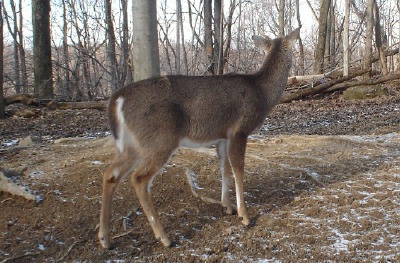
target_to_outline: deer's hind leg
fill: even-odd
[[[235,213],[235,211],[231,204],[229,196],[230,187],[229,184],[229,177],[231,173],[231,166],[228,157],[227,146],[227,142],[226,140],[222,140],[218,143],[217,148],[217,152],[219,160],[220,170],[222,177],[221,184],[222,182],[221,193],[221,203],[224,208],[226,213],[231,215]]]
[[[124,178],[135,169],[139,161],[138,153],[132,148],[127,147],[122,153],[117,151],[115,159],[113,163],[108,167],[103,176],[102,204],[101,206],[100,221],[98,237],[99,237],[100,243],[103,248],[110,248],[111,244],[110,227],[111,216],[112,206],[112,200],[116,189],[119,184],[122,180]]]
[[[173,152],[175,148],[165,149],[159,150],[153,149],[153,152],[145,155],[141,161],[138,167],[135,171],[131,176],[131,182],[134,189],[138,197],[140,203],[145,213],[155,235],[156,239],[160,240],[165,247],[169,247],[172,244],[165,231],[162,225],[157,212],[153,204],[151,194],[151,190],[152,182],[154,178],[168,161]]]

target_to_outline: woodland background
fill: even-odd
[[[143,2],[156,5],[153,11],[158,14],[143,14],[156,17],[160,73],[192,75],[219,74],[230,72],[250,73],[256,71],[263,57],[263,51],[255,48],[252,41],[252,35],[265,34],[272,38],[288,33],[299,25],[304,25],[301,32],[301,38],[294,49],[294,63],[291,76],[309,76],[290,81],[288,85],[294,85],[295,96],[286,100],[294,99],[327,90],[331,91],[344,89],[351,85],[342,84],[336,88],[331,86],[357,77],[368,84],[378,83],[399,78],[400,68],[399,43],[400,33],[400,3],[395,0],[308,0],[304,1],[294,0],[191,0],[183,1],[151,0]],[[70,101],[91,101],[107,98],[113,90],[135,80],[135,72],[144,65],[135,65],[141,52],[148,46],[135,46],[134,39],[147,37],[152,33],[135,30],[134,18],[138,16],[134,1],[89,0],[23,1],[10,0],[1,4],[2,23],[4,38],[1,66],[3,70],[1,95],[5,97],[16,94],[31,94],[38,99]],[[47,45],[35,43],[35,39],[47,39]],[[330,81],[328,86],[316,86]],[[144,25],[147,18],[142,18]],[[382,81],[375,79],[383,77]]]

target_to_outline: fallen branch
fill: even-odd
[[[58,262],[60,262],[64,260],[70,253],[78,243],[83,242],[81,241],[75,241],[69,248],[67,251],[62,257],[58,259]]]
[[[25,254],[12,257],[8,258],[5,259],[0,262],[0,263],[4,263],[13,261],[17,259],[19,259],[25,257],[32,256],[36,256],[40,254],[41,253],[26,252]]]
[[[40,105],[39,104],[35,98],[28,94],[24,94],[23,93],[14,95],[4,98],[5,107],[6,106],[16,103],[21,103],[28,106],[32,105],[36,106]]]
[[[365,74],[365,73],[370,71],[369,69],[367,70],[358,70],[349,75],[350,76],[343,77],[326,82],[306,89],[302,89],[292,94],[287,95],[282,98],[280,102],[281,103],[286,103],[302,98],[320,93],[337,84],[342,83],[349,80],[361,75]]]
[[[101,110],[106,109],[107,105],[107,101],[98,101],[78,102],[59,102],[51,101],[47,106],[52,109],[64,109],[62,110],[69,109],[96,109]]]
[[[400,73],[391,73],[376,79],[371,79],[353,82],[342,83],[334,85],[326,90],[328,92],[338,91],[341,90],[356,86],[365,85],[374,85],[398,79],[400,79]]]
[[[137,235],[141,234],[139,232],[135,232],[134,229],[131,229],[131,230],[124,232],[124,233],[113,236],[112,239],[113,240],[126,236],[133,233],[135,234],[139,234]]]

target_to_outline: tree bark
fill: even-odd
[[[214,54],[216,54],[216,59],[217,57],[216,64],[217,68],[216,69],[216,73],[219,75],[223,74],[224,63],[223,44],[223,14],[222,1],[220,0],[214,0],[214,19],[215,45],[215,49]]]
[[[105,0],[105,11],[106,25],[107,25],[106,29],[107,41],[108,39],[107,51],[109,67],[110,74],[111,80],[111,90],[113,91],[117,90],[120,86],[119,81],[119,73],[116,56],[116,39],[114,31],[114,27],[112,17],[112,9],[111,0]]]
[[[304,75],[305,73],[305,68],[304,63],[305,65],[304,53],[304,49],[301,37],[300,36],[298,40],[299,46],[299,50],[300,54],[299,59],[299,70],[298,74],[300,75]],[[302,25],[301,21],[299,5],[299,0],[296,0],[296,15],[297,21],[299,26]]]
[[[315,74],[322,73],[323,73],[324,69],[323,70],[324,62],[325,47],[327,36],[327,26],[330,4],[331,0],[321,0],[320,14],[318,19],[319,23],[318,32],[318,40],[315,52],[315,60],[313,70]]]
[[[132,69],[129,62],[130,61],[129,50],[129,36],[128,19],[127,4],[127,0],[121,0],[122,16],[123,21],[122,24],[122,38],[121,42],[122,46],[122,52],[121,63],[122,72],[120,82],[121,87],[122,86],[126,84],[124,83],[129,83],[133,82]]]
[[[176,74],[180,74],[181,64],[180,59],[181,51],[180,46],[181,48],[181,40],[180,42],[181,34],[181,30],[182,19],[181,2],[180,0],[176,0],[176,13],[177,21],[176,26],[177,24],[176,35],[176,45],[175,68]]]
[[[400,22],[400,1],[397,1],[397,7],[399,16],[398,19]],[[397,57],[398,61],[398,66],[397,71],[400,72],[400,52]],[[398,43],[398,48],[400,51],[400,40]],[[400,25],[398,28],[399,31],[398,32],[399,36],[400,34]]]
[[[14,75],[14,80],[15,92],[17,93],[21,93],[20,72],[19,50],[18,47],[18,26],[17,15],[15,7],[15,4],[13,0],[11,0],[10,3],[12,15],[13,23],[13,27],[11,27],[11,22],[10,24],[9,17],[10,17],[7,12],[5,7],[5,5],[3,10],[8,29],[12,37],[13,41],[13,57],[14,61],[13,65]]]
[[[0,3],[0,119],[4,119],[5,117],[5,106],[4,99],[3,80],[3,73],[4,61],[3,57],[4,51],[4,46],[3,27],[3,14],[2,10],[3,4],[1,0]]]
[[[285,28],[285,0],[279,0],[278,21],[279,19],[279,34],[280,36],[284,36],[285,34],[284,30]]]
[[[381,29],[380,20],[379,9],[376,0],[374,0],[374,8],[373,6],[375,21],[374,19],[375,25],[375,40],[376,46],[379,56],[379,60],[383,75],[387,75],[388,71],[384,54],[383,50],[382,39]]]
[[[345,0],[345,16],[344,27],[343,46],[343,76],[348,76],[349,72],[349,31],[350,11],[350,0]]]
[[[20,79],[22,90],[22,92],[27,92],[27,86],[28,82],[27,77],[26,56],[24,45],[23,34],[23,19],[22,4],[22,0],[19,0],[19,22],[20,22],[18,34],[19,42],[18,49],[19,47],[20,59]]]
[[[214,68],[214,55],[213,48],[212,27],[212,0],[204,0],[204,38],[205,36],[204,43],[204,47],[205,51],[209,64],[207,68],[207,70],[211,75],[215,75]]]
[[[68,27],[67,18],[66,1],[68,0],[64,0],[62,1],[63,9],[63,63],[63,73],[64,71],[63,77],[62,86],[63,92],[70,98],[74,97],[73,96],[72,92],[70,89],[70,77],[69,58],[68,37]]]
[[[373,25],[373,1],[375,0],[368,0],[366,16],[366,35],[365,42],[366,40],[364,58],[363,68],[366,69],[371,69],[372,65],[371,59],[372,51],[372,45]],[[365,80],[371,77],[370,72],[368,70],[364,76]]]
[[[33,44],[34,48],[33,52],[34,62],[34,92],[37,97],[44,99],[49,99],[54,97],[52,74],[51,42],[50,31],[50,0],[32,0],[33,35]]]
[[[160,68],[158,44],[157,23],[157,9],[156,0],[133,0],[133,12],[134,10],[133,19],[133,48],[134,58],[133,62],[134,66],[134,81],[138,81],[144,79],[161,75],[160,74]]]

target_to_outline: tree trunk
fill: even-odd
[[[330,21],[331,21],[330,25],[327,26],[330,27],[330,31],[329,36],[330,34],[329,48],[328,53],[329,51],[329,65],[328,63],[329,70],[332,70],[336,68],[336,37],[335,30],[336,26],[335,7],[333,3],[331,1],[330,16]]]
[[[64,0],[62,1],[63,9],[63,73],[64,71],[63,78],[62,86],[63,91],[69,98],[73,98],[72,92],[70,89],[70,77],[69,58],[68,37],[68,27],[67,18],[66,1],[68,0]]]
[[[33,35],[33,43],[34,51],[33,49],[34,65],[33,64],[34,72],[34,92],[36,96],[42,99],[49,99],[54,97],[52,74],[51,46],[50,27],[50,0],[32,0]]]
[[[217,67],[216,73],[219,75],[223,74],[224,63],[223,44],[223,15],[222,0],[214,0],[214,21],[215,43],[215,49],[214,54],[216,54],[217,59],[216,63]]]
[[[230,51],[232,39],[232,33],[233,17],[236,6],[236,0],[232,0],[230,4],[228,17],[226,21],[227,21],[226,28],[226,42],[225,47],[223,52],[224,56],[224,66],[227,64],[226,61],[229,61]],[[238,23],[240,23],[240,18],[239,21]],[[241,53],[239,52],[238,51],[239,54],[238,55]]]
[[[5,105],[4,100],[3,81],[3,73],[4,61],[3,56],[4,52],[4,48],[3,25],[3,14],[2,10],[3,4],[1,0],[0,3],[0,119],[6,118],[5,117]]]
[[[399,16],[398,19],[400,22],[400,1],[397,1],[397,7]],[[400,51],[398,55],[397,57],[398,59],[398,67],[397,69],[400,73]],[[398,43],[398,49],[400,50],[400,40]],[[400,26],[398,27],[399,31],[398,33],[400,36]]]
[[[124,84],[126,83],[131,83],[133,79],[131,67],[129,65],[129,36],[128,19],[127,4],[127,0],[121,0],[122,16],[122,38],[121,42],[122,48],[121,67],[122,73],[120,79],[120,86],[126,85]]]
[[[181,51],[180,46],[181,48],[181,31],[182,17],[181,2],[180,0],[176,0],[176,15],[177,21],[176,26],[177,24],[176,33],[176,45],[175,68],[176,74],[180,74],[181,64],[180,59]]]
[[[279,34],[280,36],[284,36],[285,34],[284,30],[285,26],[285,19],[284,21],[285,13],[285,0],[279,0],[279,9],[278,13],[279,27]]]
[[[116,40],[114,31],[114,27],[112,17],[112,11],[111,0],[105,0],[105,11],[106,25],[107,25],[106,29],[107,41],[108,39],[107,51],[109,67],[110,74],[111,80],[111,90],[114,91],[118,89],[120,87],[119,82],[119,75],[117,62],[116,57]]]
[[[23,36],[23,19],[22,4],[22,0],[19,0],[19,21],[20,23],[18,32],[19,46],[18,44],[20,59],[20,81],[22,89],[22,92],[27,92],[27,78],[26,57]]]
[[[343,76],[348,76],[349,72],[349,31],[350,11],[350,0],[345,0],[345,16],[344,27],[343,46]]]
[[[298,74],[300,75],[304,75],[305,73],[305,68],[304,63],[305,65],[304,52],[304,48],[301,38],[300,36],[298,40],[299,46],[299,50],[300,54],[299,59],[299,70]],[[300,0],[296,0],[296,15],[297,21],[299,26],[302,25],[300,16],[299,1]]]
[[[134,8],[133,9],[134,13],[133,18],[133,39],[134,67],[134,80],[137,81],[148,78],[158,76],[160,75],[160,68],[158,44],[157,23],[157,9],[156,0],[134,0],[133,3]]]
[[[205,51],[209,64],[207,68],[207,70],[211,75],[215,75],[214,68],[214,55],[213,48],[212,27],[212,0],[204,0],[204,36],[205,38],[204,43],[204,47]]]
[[[381,27],[380,22],[380,18],[378,6],[376,0],[374,0],[374,8],[373,6],[375,21],[374,19],[375,25],[375,41],[380,60],[379,60],[383,75],[387,75],[388,73],[388,71],[384,54],[383,49],[382,40]]]
[[[366,40],[364,58],[363,68],[366,69],[371,69],[372,67],[371,56],[372,58],[372,45],[373,25],[373,1],[375,0],[368,0],[367,9],[367,13],[365,18],[366,20],[366,35],[365,42]],[[364,76],[364,79],[367,79],[371,77],[370,72],[369,70]]]
[[[327,26],[329,11],[330,4],[331,0],[321,0],[320,14],[319,17],[318,38],[317,46],[315,52],[315,60],[313,70],[315,74],[322,73],[323,73],[324,60],[325,48],[327,36]]]
[[[15,92],[20,94],[21,90],[20,75],[20,70],[18,42],[18,28],[17,15],[15,7],[15,4],[13,0],[11,0],[10,3],[12,13],[13,21],[13,29],[9,20],[9,16],[10,17],[7,13],[5,7],[4,10],[3,9],[9,31],[13,39],[13,55],[14,61],[13,65],[14,73],[14,80]]]

